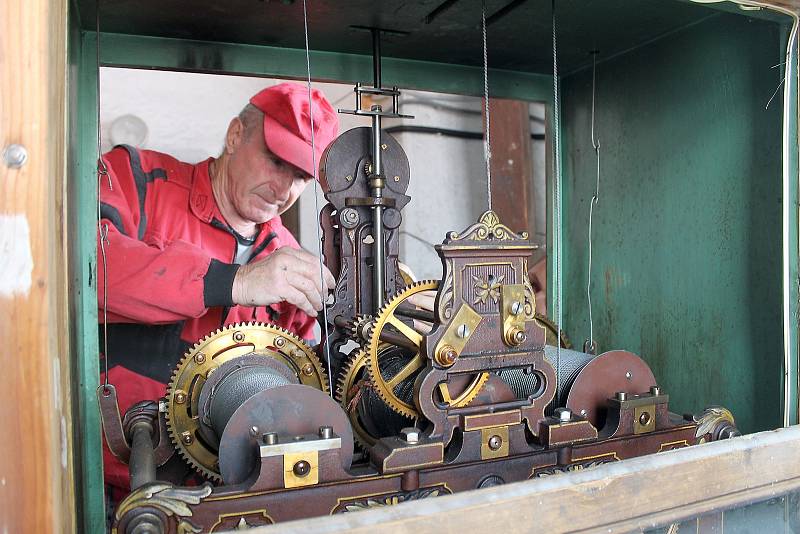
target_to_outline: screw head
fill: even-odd
[[[388,149],[388,145],[384,143],[385,144],[381,144],[381,148],[382,150],[386,150]]]
[[[570,422],[572,415],[572,411],[566,408],[561,408],[556,410],[556,412],[560,422],[563,423]]]
[[[494,451],[498,450],[502,446],[503,442],[502,438],[498,435],[492,435],[489,439],[487,444],[490,449]]]
[[[616,399],[622,401],[626,400],[627,398],[627,393],[623,391],[620,391],[616,393]]]
[[[188,445],[192,444],[194,440],[193,436],[192,435],[189,431],[185,431],[181,433],[181,440],[183,444]]]
[[[470,331],[469,327],[465,324],[460,324],[462,325],[459,325],[456,332],[458,337],[463,339],[468,337],[470,335]]]
[[[294,475],[301,478],[306,476],[310,473],[311,469],[310,463],[304,460],[299,460],[301,461],[296,462],[293,467],[293,471]]]
[[[643,426],[647,426],[651,419],[651,415],[647,412],[642,412],[639,418],[639,424]]]
[[[514,340],[517,344],[521,344],[522,343],[526,340],[526,336],[525,332],[521,330],[517,330],[514,334]]]
[[[180,390],[174,394],[174,401],[178,404],[182,404],[186,402],[187,398],[187,397],[186,393]]]
[[[206,357],[204,353],[200,352],[199,352],[195,355],[194,359],[197,364],[202,364],[206,361]]]
[[[280,336],[275,338],[274,342],[276,347],[280,348],[284,347],[286,343],[286,339]]]
[[[277,433],[273,432],[267,432],[269,433],[264,433],[262,436],[262,442],[267,445],[273,445],[277,443],[278,441],[278,437]]]
[[[301,369],[302,374],[306,376],[310,376],[313,375],[314,371],[313,365],[310,363],[306,363]]]
[[[240,343],[244,341],[245,337],[244,333],[239,331],[237,331],[233,333],[233,337],[234,341]]]
[[[625,375],[626,379],[628,380],[632,380],[632,373],[629,371],[627,371]]]
[[[400,181],[400,177],[398,176],[394,176],[393,178],[394,182],[398,182]]]
[[[259,435],[260,429],[257,427],[259,426],[251,426],[249,430],[250,435],[253,437],[255,437]]]
[[[27,150],[23,145],[17,144],[10,144],[3,150],[3,159],[7,167],[14,169],[21,168],[26,162],[28,158]]]
[[[657,396],[661,394],[661,391],[659,386],[651,386],[650,388],[650,392],[653,396]]]
[[[522,303],[518,301],[515,301],[511,303],[510,310],[513,315],[519,315],[522,311],[523,307]]]
[[[331,426],[320,426],[319,429],[318,434],[319,432],[319,437],[323,439],[329,439],[333,437],[333,427]]]
[[[344,178],[348,181],[352,181],[353,180],[353,176],[352,175],[348,175]]]

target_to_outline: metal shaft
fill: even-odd
[[[145,421],[141,421],[134,424],[132,432],[132,442],[130,459],[129,463],[130,481],[130,489],[133,491],[146,484],[156,481],[156,468],[154,458],[154,453],[152,439],[153,425]]]
[[[374,206],[373,213],[373,310],[376,314],[383,304],[385,285],[384,273],[385,269],[385,252],[384,248],[385,242],[382,216],[383,210],[381,206]],[[382,178],[383,172],[381,154],[381,115],[372,115],[372,164],[371,193],[374,198],[382,198]],[[373,65],[374,87],[380,90],[381,84],[380,30],[372,28],[373,44]],[[373,106],[373,111],[380,111],[380,106]]]

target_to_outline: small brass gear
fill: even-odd
[[[362,349],[357,349],[347,359],[340,370],[335,389],[335,398],[339,402],[349,418],[357,442],[364,448],[374,445],[376,438],[370,434],[362,425],[359,417],[358,408],[359,399],[363,392],[363,388],[371,387],[367,370],[368,360],[368,353]]]
[[[371,315],[357,315],[353,323],[350,333],[353,338],[362,342],[368,341],[370,328],[373,318]]]
[[[166,423],[171,438],[181,456],[199,473],[212,480],[221,481],[218,463],[218,453],[215,447],[207,443],[199,432],[199,397],[205,382],[218,367],[230,360],[250,354],[255,354],[280,361],[293,371],[300,383],[328,392],[328,380],[324,369],[314,351],[297,336],[278,326],[255,322],[233,324],[217,330],[197,342],[184,356],[175,369],[168,385],[166,399]]]
[[[368,362],[367,368],[372,386],[380,398],[391,408],[398,413],[409,418],[418,418],[419,414],[416,406],[402,399],[394,391],[402,382],[421,370],[429,363],[426,356],[421,350],[423,335],[400,319],[398,311],[401,305],[417,294],[427,291],[436,291],[440,282],[433,280],[424,280],[410,284],[387,301],[375,317],[371,325],[369,342],[367,346]],[[391,377],[385,377],[381,365],[382,354],[394,347],[381,340],[381,335],[392,326],[393,334],[405,338],[406,349],[413,355],[402,369]],[[448,404],[452,407],[466,406],[477,396],[488,378],[488,373],[478,373],[467,385],[464,390],[450,399]],[[449,399],[443,399],[446,403]]]

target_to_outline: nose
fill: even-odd
[[[271,188],[276,200],[281,203],[288,201],[293,181],[293,177],[288,173],[281,173],[277,180],[273,181]]]

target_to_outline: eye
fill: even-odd
[[[274,166],[279,167],[283,167],[285,164],[283,160],[274,156],[271,156],[271,160]]]

